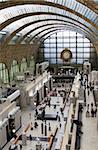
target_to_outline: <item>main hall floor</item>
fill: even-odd
[[[51,96],[51,105],[50,107],[47,105],[45,110],[47,114],[58,114],[59,118],[60,119],[54,120],[47,120],[45,124],[45,121],[43,121],[44,128],[46,123],[47,129],[47,135],[45,135],[45,128],[42,135],[41,130],[41,126],[42,120],[37,120],[35,116],[35,110],[33,110],[31,106],[29,106],[25,109],[22,110],[22,127],[17,133],[17,135],[19,135],[23,133],[27,126],[29,126],[27,131],[26,132],[27,140],[26,145],[22,146],[22,149],[25,150],[36,150],[36,145],[39,144],[39,145],[42,144],[42,150],[46,150],[49,146],[49,142],[48,139],[55,131],[57,127],[58,129],[57,134],[56,136],[51,150],[55,150],[56,144],[57,144],[57,140],[60,130],[66,126],[66,119],[69,115],[70,103],[71,105],[70,98],[67,102],[64,110],[64,114],[62,116],[60,109],[62,107],[63,103],[63,96],[62,98],[58,92],[57,92],[57,96]],[[79,150],[98,150],[98,116],[93,118],[90,113],[90,117],[86,117],[87,105],[88,104],[94,103],[94,99],[92,91],[88,96],[87,88],[86,90],[86,100],[87,98],[86,105],[83,109],[83,113],[82,117],[83,125],[82,129],[83,133],[81,137],[81,149]],[[8,150],[10,145],[12,145],[13,141],[11,141],[2,149],[4,150]],[[20,150],[20,144],[22,144],[22,141],[20,140],[19,139],[16,145],[18,146],[18,150]],[[35,120],[38,124],[38,127],[36,128],[35,129],[34,124]],[[64,88],[57,88],[57,91],[61,90],[64,90]],[[40,106],[37,107],[37,108],[40,114]],[[32,136],[32,140],[29,139],[30,135]],[[31,126],[28,125],[32,125],[33,129],[34,130],[31,130]],[[51,128],[50,130],[49,128],[49,123]],[[56,105],[56,108],[54,108],[54,105]],[[43,104],[42,104],[41,107],[45,105]],[[89,109],[91,109],[90,107]]]

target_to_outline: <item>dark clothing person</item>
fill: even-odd
[[[46,117],[45,116],[45,109],[43,109],[42,114],[42,118]]]
[[[91,110],[91,116],[94,117],[94,112],[95,114],[93,107]]]
[[[51,127],[49,122],[49,131],[51,131]]]
[[[96,118],[97,110],[97,106],[94,111],[94,115]]]
[[[83,106],[81,104],[79,107],[79,111],[82,112],[83,110]]]
[[[77,126],[81,126],[82,128],[83,124],[82,121],[77,120],[73,120],[73,124],[74,122]]]
[[[91,108],[93,108],[93,103],[91,103]]]
[[[56,105],[54,105],[54,109],[56,109]]]
[[[29,137],[31,142],[32,138],[31,134],[30,133],[30,135]]]
[[[89,93],[89,88],[88,91],[88,96],[90,92]]]
[[[89,110],[87,110],[86,115],[86,117],[89,117]]]
[[[20,150],[22,150],[22,145],[20,143]]]
[[[64,109],[60,108],[61,113],[63,116],[63,110]]]
[[[87,88],[89,91],[89,85],[87,83]]]
[[[48,104],[49,108],[51,105],[50,104],[50,100],[48,100]]]
[[[36,121],[34,124],[35,129],[36,127],[37,129],[38,124]]]
[[[60,129],[62,125],[61,124],[60,122]]]
[[[36,111],[36,117],[38,114],[38,112],[36,108],[35,113]]]
[[[87,106],[87,110],[89,110],[89,103]]]
[[[60,116],[58,116],[58,120],[60,123]]]

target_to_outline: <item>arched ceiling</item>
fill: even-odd
[[[98,0],[76,0],[79,2],[86,6],[87,6],[91,9],[97,13],[98,13]]]
[[[83,0],[8,0],[4,1],[0,0],[0,40],[3,45],[10,43],[13,41],[20,43],[21,43],[25,40],[28,43],[32,43],[32,40],[37,37],[42,38],[51,31],[52,33],[52,27],[53,29],[53,33],[57,28],[61,29],[63,28],[69,30],[67,29],[73,30],[82,34],[87,37],[93,42],[94,42],[98,41],[98,16],[96,7],[90,7],[91,3],[87,5]],[[97,3],[96,5],[93,6],[97,6]]]
[[[43,31],[40,36],[40,39],[38,38],[38,44],[40,40],[42,44],[44,40],[46,39],[53,34],[60,31],[64,31],[66,29],[66,30],[71,30],[71,31],[74,31],[74,29],[71,27],[70,28],[69,27],[67,28],[66,26],[65,28],[60,28],[56,30],[54,29],[52,31],[50,29],[48,31],[44,33]],[[83,35],[82,31],[80,34],[82,34]],[[86,35],[84,35],[85,37]],[[90,38],[88,38],[90,40]],[[32,43],[32,40],[31,43]],[[77,30],[78,31],[78,30]],[[78,33],[79,33],[79,32]]]
[[[21,39],[25,38],[27,36],[28,38],[28,35],[32,37],[34,34],[34,32],[39,33],[40,29],[42,32],[42,27],[47,25],[47,27],[50,23],[53,24],[55,23],[60,24],[64,24],[66,26],[72,26],[70,27],[74,28],[75,31],[77,31],[77,29],[82,29],[80,30],[84,31],[85,36],[87,33],[87,36],[91,36],[93,40],[94,38],[94,32],[92,31],[87,30],[85,27],[83,29],[81,24],[81,26],[80,26],[75,23],[73,23],[70,21],[71,22],[64,20],[63,21],[64,17],[62,20],[57,18],[56,19],[52,19],[38,20],[32,22],[32,21],[24,25],[20,26],[20,28],[17,28],[16,26],[16,30],[14,29],[15,30],[11,30],[10,35],[8,34],[9,35],[5,38],[5,42],[9,43],[8,42],[12,39],[16,37],[14,36],[19,37],[19,35],[22,35]],[[36,31],[34,30],[39,29]]]

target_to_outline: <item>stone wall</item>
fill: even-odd
[[[34,57],[36,61],[36,56],[38,49],[38,45],[32,44],[19,44],[21,45],[17,44],[19,45],[8,45],[4,47],[0,46],[0,63],[5,63],[8,69],[9,68],[10,68],[12,61],[15,60],[19,63],[20,63],[23,58],[27,58],[25,59],[29,60],[33,54]]]

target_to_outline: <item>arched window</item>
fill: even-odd
[[[60,57],[61,51],[65,49],[65,48],[69,48],[67,49],[71,50],[72,54],[72,58],[70,63],[73,64],[81,64],[86,60],[88,60],[93,63],[91,64],[96,64],[96,52],[93,45],[90,41],[90,40],[85,37],[82,35],[73,31],[70,31],[66,30],[68,31],[58,32],[56,33],[47,38],[44,42],[44,47],[40,47],[43,48],[44,48],[44,59],[49,61],[51,65],[52,64],[62,64],[64,63],[62,59]]]
[[[30,68],[32,68],[34,74],[35,67],[35,63],[34,56],[32,56],[30,62]]]
[[[23,72],[27,70],[27,63],[25,58],[23,58],[21,62],[21,72]]]
[[[0,81],[4,83],[8,83],[8,71],[5,64],[1,63],[0,64]]]
[[[16,73],[19,72],[19,66],[16,60],[13,60],[12,64],[11,65],[10,78],[11,82],[14,78]]]

